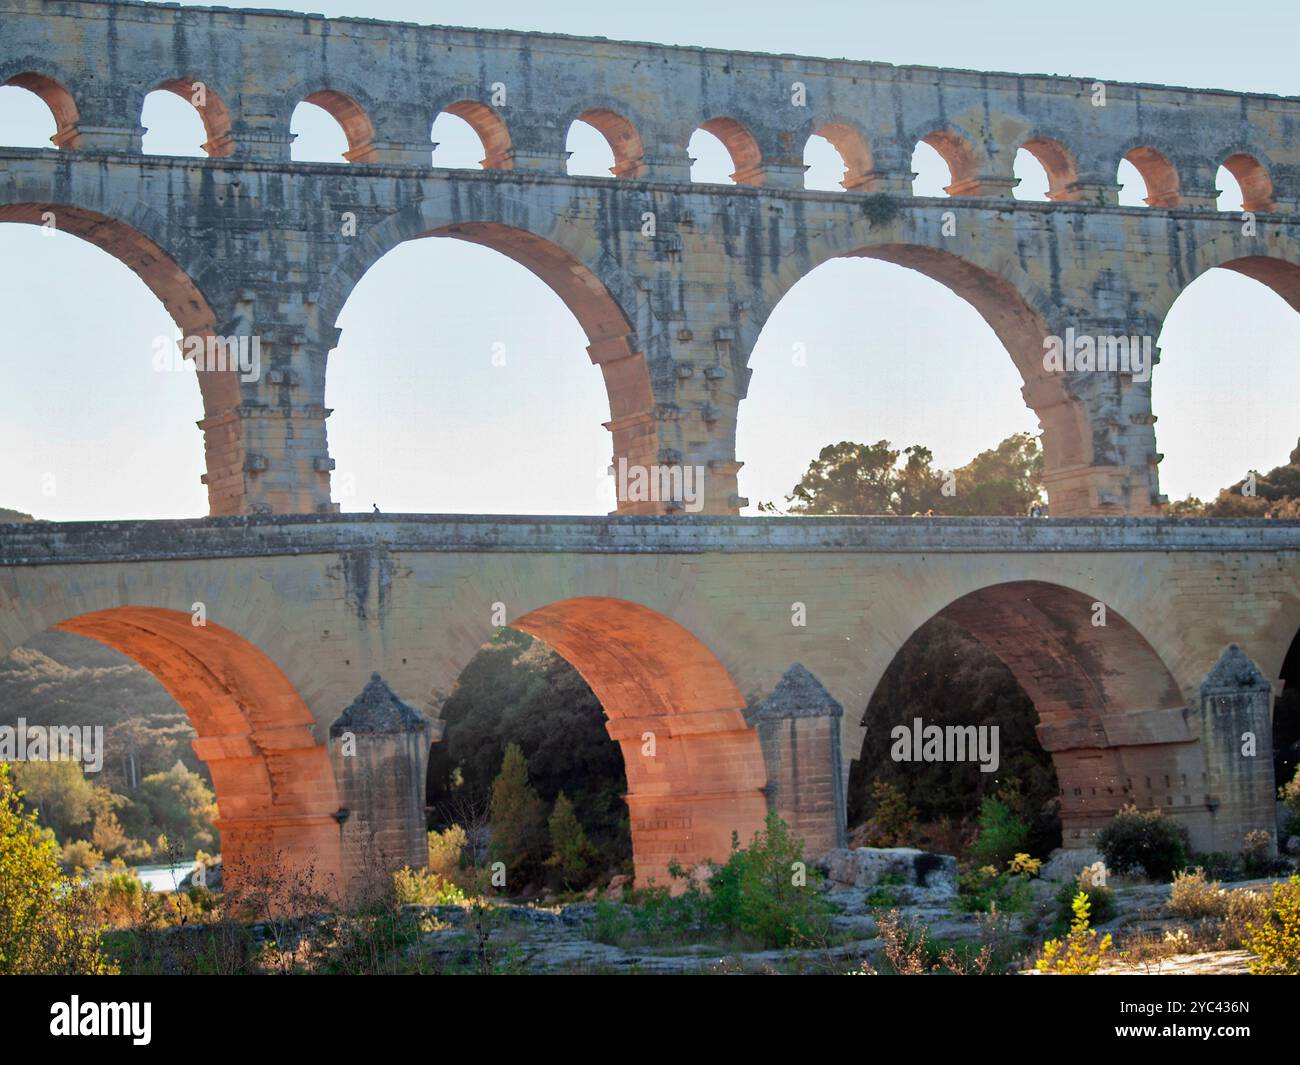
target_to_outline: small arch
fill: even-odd
[[[1034,137],[1024,142],[1021,148],[1041,166],[1047,177],[1046,199],[1051,201],[1066,202],[1079,199],[1077,163],[1072,153],[1058,141],[1045,137]]]
[[[285,873],[311,876],[317,890],[340,890],[342,866],[336,812],[340,808],[332,765],[326,748],[314,739],[315,720],[298,691],[269,656],[244,637],[210,620],[196,628],[189,613],[155,607],[127,605],[78,615],[52,627],[93,639],[133,659],[156,677],[186,713],[199,735],[192,746],[211,771],[219,811],[226,890],[255,885],[268,875],[285,884]]]
[[[513,147],[506,123],[500,113],[491,107],[478,101],[465,99],[455,102],[445,107],[442,113],[451,115],[467,123],[478,136],[482,144],[484,155],[480,165],[485,169],[513,169]]]
[[[1234,153],[1225,158],[1221,165],[1236,181],[1240,189],[1242,210],[1268,212],[1275,210],[1273,182],[1266,167],[1254,156],[1247,153]]]
[[[817,137],[829,144],[839,156],[843,167],[843,173],[839,183],[845,190],[869,190],[873,166],[870,149],[859,131],[850,125],[840,122],[832,122],[823,125],[814,132],[805,146],[805,163],[809,163],[808,150]],[[813,187],[808,180],[808,172],[806,172],[805,187]]]
[[[1177,171],[1166,155],[1155,147],[1145,145],[1132,148],[1124,155],[1124,160],[1134,168],[1145,185],[1144,202],[1151,207],[1176,208],[1180,201],[1180,183]],[[1121,184],[1129,184],[1123,181],[1121,172]]]
[[[321,109],[331,116],[339,125],[347,142],[347,148],[341,155],[349,162],[371,163],[376,161],[377,153],[374,143],[375,132],[373,124],[365,110],[355,98],[338,90],[326,89],[312,92],[303,98],[299,105],[308,104]]]
[[[228,157],[233,153],[234,143],[231,133],[231,118],[227,107],[221,97],[205,82],[199,79],[177,78],[162,82],[155,87],[154,92],[164,91],[174,95],[185,101],[194,108],[202,122],[206,138],[205,142],[199,146],[209,157],[218,158]]]
[[[717,139],[725,149],[733,168],[730,178],[735,184],[761,186],[764,182],[761,152],[757,141],[747,128],[738,120],[727,117],[715,117],[701,124],[692,138],[693,143],[701,130]]]
[[[39,97],[49,109],[55,121],[56,133],[49,139],[59,149],[79,147],[80,135],[78,127],[79,115],[75,101],[70,92],[60,83],[51,77],[32,71],[12,75],[2,85],[23,88]]]
[[[948,168],[950,181],[944,190],[950,197],[981,195],[981,185],[978,172],[979,168],[977,157],[972,147],[965,137],[951,130],[937,130],[920,138],[919,142],[935,150]]]
[[[615,111],[605,108],[591,108],[578,115],[574,121],[590,126],[603,136],[613,155],[614,164],[608,169],[614,176],[620,178],[639,178],[645,173],[644,151],[641,138],[632,122]]]
[[[766,814],[766,770],[758,735],[744,718],[745,701],[727,669],[707,646],[683,626],[655,610],[627,600],[603,597],[576,597],[530,611],[510,625],[545,642],[574,666],[601,702],[608,720],[607,731],[622,746],[627,777],[634,860],[638,885],[669,885],[668,865],[673,859],[686,869],[707,860],[725,861],[733,832],[746,841],[761,828]],[[655,757],[643,755],[646,733],[654,734]]]

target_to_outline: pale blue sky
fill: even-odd
[[[582,331],[555,295],[527,271],[492,251],[452,240],[424,240],[397,248],[367,273],[342,312],[342,341],[331,357],[328,396],[336,498],[349,510],[498,512],[603,513],[612,508],[606,402],[599,372],[588,363]],[[151,366],[153,337],[172,333],[172,322],[140,280],[100,250],[66,235],[0,225],[0,361],[7,386],[0,396],[0,504],[56,520],[205,514],[198,391],[191,372],[157,374]],[[505,0],[476,6],[312,1],[321,13],[534,30],[895,62],[1048,73],[1294,94],[1300,90],[1293,52],[1300,16],[1290,3],[1256,3],[1246,28],[1226,23],[1223,5],[1091,3],[1079,9],[1027,10],[1023,4],[752,2],[740,9],[664,0],[651,6]],[[801,282],[776,309],[752,356],[752,389],[740,412],[741,491],[753,501],[782,499],[821,446],[840,439],[926,443],[944,466],[958,465],[1013,431],[1036,429],[1009,357],[974,310],[932,280],[890,264],[848,259],[829,263]],[[1163,491],[1208,496],[1253,468],[1284,463],[1300,431],[1293,397],[1300,393],[1300,317],[1260,284],[1224,271],[1210,271],[1179,299],[1159,340],[1164,357],[1153,378]],[[202,132],[194,112],[175,96],[159,92],[146,105],[146,152],[197,155]],[[0,89],[0,144],[45,145],[54,126],[42,103],[18,88]],[[323,112],[303,104],[295,118],[296,158],[336,161],[344,147],[341,132]],[[471,166],[481,153],[467,128],[445,115],[435,129],[438,165]],[[574,129],[572,172],[607,173],[609,149],[593,130]],[[700,180],[723,180],[730,167],[705,134],[691,144]],[[813,187],[835,188],[839,157],[814,143],[808,157]],[[918,192],[937,194],[944,172],[927,148],[917,156]],[[1017,193],[1040,197],[1044,182],[1031,164]],[[1140,180],[1129,171],[1123,203],[1140,203]],[[1240,205],[1230,178],[1221,207]],[[807,349],[806,366],[792,365],[796,342]],[[505,344],[505,366],[492,365],[495,344]]]

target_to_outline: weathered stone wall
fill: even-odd
[[[1299,308],[1300,102],[1290,98],[1111,83],[1100,107],[1091,80],[920,68],[297,15],[144,5],[0,0],[0,82],[24,85],[46,98],[60,124],[56,152],[0,149],[0,220],[35,222],[52,209],[60,227],[100,244],[140,273],[189,335],[260,335],[266,371],[255,382],[203,373],[208,490],[212,514],[331,511],[324,379],[341,306],[367,268],[399,242],[427,234],[477,241],[517,259],[551,285],[579,319],[608,388],[613,455],[635,465],[681,462],[706,466],[706,512],[737,512],[735,428],[749,381],[748,357],[773,307],[799,279],[832,256],[870,255],[925,272],[970,301],[996,330],[1024,378],[1024,399],[1041,420],[1053,514],[1151,514],[1161,506],[1150,383],[1124,373],[1048,373],[1042,363],[1045,336],[1155,336],[1176,295],[1204,270],[1223,265],[1263,281]],[[183,91],[197,80],[207,88],[208,160],[140,157],[142,99],[155,87]],[[327,107],[350,135],[348,160],[335,165],[289,163],[289,114],[305,98]],[[443,109],[463,115],[484,137],[486,171],[439,171],[429,167],[430,122]],[[567,177],[564,146],[568,125],[581,115],[608,136],[618,162],[610,179]],[[738,187],[689,185],[688,137],[701,125],[720,135],[736,160]],[[843,193],[803,191],[802,147],[813,132],[833,140],[849,167]],[[935,144],[954,171],[951,200],[910,197],[910,153],[919,139]],[[1052,178],[1051,204],[1012,200],[1014,154],[1021,146],[1037,154]],[[1214,211],[1214,174],[1220,162],[1236,172],[1258,221],[1249,236],[1239,217]],[[1150,208],[1115,207],[1115,167],[1128,155],[1146,175]],[[622,502],[622,512],[664,512],[663,503]],[[653,237],[642,235],[647,211],[657,220]]]

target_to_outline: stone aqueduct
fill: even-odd
[[[0,527],[0,653],[53,626],[85,634],[129,654],[156,674],[192,716],[217,787],[227,857],[255,862],[279,849],[351,881],[367,841],[406,860],[421,854],[419,782],[424,723],[401,700],[431,714],[491,625],[493,606],[567,656],[592,684],[625,751],[638,875],[662,876],[668,860],[716,856],[774,806],[818,847],[842,837],[844,779],[862,738],[858,716],[891,658],[920,624],[940,612],[968,627],[1004,659],[1034,701],[1061,780],[1067,841],[1079,843],[1125,800],[1172,809],[1204,849],[1237,847],[1248,828],[1272,828],[1272,764],[1240,757],[1240,732],[1268,733],[1283,660],[1300,623],[1297,523],[1163,521],[1150,384],[1129,373],[1048,373],[1042,360],[1046,336],[1155,336],[1178,293],[1205,270],[1222,266],[1258,279],[1300,310],[1300,99],[1110,83],[1100,107],[1091,80],[958,71],[265,12],[111,3],[0,0],[0,81],[38,93],[58,124],[53,149],[0,148],[0,221],[54,224],[104,248],[139,274],[189,337],[258,335],[265,369],[256,380],[200,371],[211,520]],[[341,307],[367,268],[399,243],[428,235],[486,244],[532,269],[574,312],[607,385],[614,459],[705,466],[706,517],[677,515],[671,503],[622,503],[612,519],[348,518],[333,513],[323,385]],[[734,432],[757,334],[782,295],[817,265],[839,256],[878,257],[928,274],[971,302],[1005,344],[1042,426],[1053,522],[740,519]],[[160,87],[189,98],[201,83],[207,159],[142,155],[143,97]],[[338,165],[291,162],[289,114],[304,99],[338,119],[351,147]],[[442,111],[462,116],[483,139],[482,171],[433,169],[429,126]],[[605,134],[617,162],[609,179],[566,174],[565,133],[578,118]],[[697,127],[715,133],[732,153],[735,186],[691,184],[686,144]],[[813,133],[830,139],[846,163],[843,192],[804,190],[802,148]],[[951,168],[949,199],[912,197],[910,154],[924,140]],[[1050,175],[1049,203],[1014,200],[1013,158],[1024,147]],[[1236,175],[1255,224],[1214,209],[1219,164]],[[1116,166],[1130,159],[1147,181],[1147,208],[1117,206]],[[370,736],[360,762],[339,757],[332,724]],[[211,623],[191,626],[192,603],[206,603]],[[807,627],[790,625],[792,603],[808,605]],[[647,730],[660,738],[654,759],[639,753]],[[1110,623],[1092,626],[1093,602],[1108,604]]]

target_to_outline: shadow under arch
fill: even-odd
[[[399,244],[424,237],[457,239],[487,247],[522,265],[547,285],[574,316],[589,340],[587,351],[592,363],[601,368],[612,418],[606,425],[613,437],[613,459],[626,458],[628,465],[649,467],[658,463],[658,436],[653,432],[655,399],[648,364],[637,339],[630,309],[636,306],[635,282],[616,268],[599,275],[572,251],[525,228],[504,222],[452,221],[436,216],[443,205],[428,201],[395,214],[375,229],[366,245],[352,249],[339,263],[322,288],[319,300],[323,321],[335,323],[355,286],[374,263]],[[617,514],[659,513],[662,503],[619,501]]]
[[[18,223],[43,226],[52,214],[54,226],[103,250],[135,273],[161,302],[185,338],[208,338],[217,335],[217,315],[195,276],[141,230],[123,220],[87,208],[49,201],[0,204],[0,223]],[[240,404],[239,374],[217,369],[198,367],[196,374],[203,402],[205,421],[222,416]],[[214,469],[242,466],[230,450],[238,445],[230,437],[209,438],[205,427],[205,450],[210,510],[213,515],[238,512],[218,506],[220,486],[211,475]],[[197,254],[185,258],[192,263],[203,261]]]
[[[965,629],[1003,662],[1032,701],[1039,716],[1037,731],[1041,746],[1051,755],[1060,785],[1062,832],[1065,846],[1089,846],[1094,833],[1130,801],[1143,809],[1160,808],[1182,820],[1194,832],[1209,825],[1206,801],[1206,759],[1175,678],[1153,647],[1129,621],[1085,592],[1054,583],[1026,580],[987,585],[958,597],[935,613]]]
[[[686,868],[706,860],[725,861],[733,831],[745,842],[762,827],[766,813],[766,772],[758,735],[745,721],[743,698],[726,668],[703,642],[669,617],[632,601],[603,597],[576,597],[538,608],[511,622],[511,627],[543,641],[568,661],[586,681],[605,709],[608,733],[622,748],[628,784],[628,801],[637,885],[669,884],[668,865],[674,861]]]
[[[122,606],[77,615],[52,628],[93,639],[129,657],[155,676],[188,716],[198,734],[193,749],[211,772],[218,802],[225,890],[260,889],[267,883],[304,877],[320,892],[342,889],[338,793],[328,752],[313,736],[314,718],[294,686],[266,654],[242,636],[213,622],[195,627],[190,614],[156,607]]]

